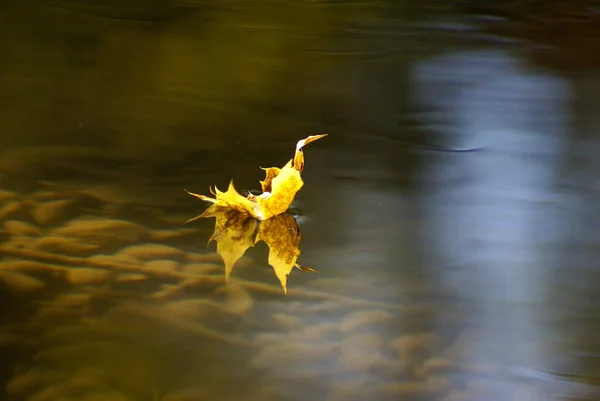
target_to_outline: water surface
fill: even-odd
[[[116,3],[32,0],[3,2],[0,14],[0,115],[3,133],[0,137],[0,283],[0,378],[4,400],[308,400],[591,400],[599,398],[598,207],[598,69],[591,59],[551,41],[549,46],[521,33],[501,36],[485,25],[511,13],[473,17],[437,4],[415,6],[394,2],[227,2],[196,1]],[[299,263],[319,271],[313,274],[295,269],[288,278],[286,295],[268,262],[268,248],[263,242],[249,248],[225,282],[224,264],[213,243],[206,245],[215,228],[213,218],[183,223],[209,206],[183,191],[207,194],[210,185],[224,190],[232,177],[238,189],[256,190],[265,173],[258,167],[283,166],[293,155],[296,141],[317,132],[330,134],[305,148],[304,186],[293,203],[301,233]],[[555,63],[563,57],[574,63]]]

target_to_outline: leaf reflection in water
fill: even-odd
[[[258,220],[248,214],[234,209],[214,204],[196,218],[216,217],[215,229],[208,242],[217,241],[217,251],[223,259],[225,266],[225,274],[227,281],[237,261],[243,256],[246,250],[262,240],[269,248],[268,264],[272,266],[277,277],[285,293],[287,294],[287,279],[294,267],[304,271],[315,272],[315,270],[300,265],[296,262],[300,254],[299,244],[301,235],[297,220],[290,214],[284,213],[263,221]]]

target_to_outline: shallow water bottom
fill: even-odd
[[[410,268],[387,278],[376,271],[356,277],[342,271],[377,258],[369,249],[337,250],[332,246],[320,260],[315,252],[311,260],[319,260],[321,273],[313,274],[296,270],[290,275],[286,295],[266,261],[266,248],[254,247],[238,263],[226,283],[221,256],[204,247],[213,223],[184,226],[182,217],[140,204],[111,203],[74,190],[67,193],[41,189],[25,195],[8,191],[0,192],[3,243],[0,276],[3,311],[0,345],[5,396],[12,401],[99,400],[303,400],[541,400],[566,398],[589,399],[598,394],[592,382],[572,370],[578,364],[560,355],[569,345],[541,330],[556,324],[543,304],[486,297],[458,297],[452,288],[437,287]],[[445,270],[447,275],[473,274],[473,269],[459,265]],[[328,269],[327,260],[341,263]],[[561,377],[560,368],[572,372]]]

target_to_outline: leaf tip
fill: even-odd
[[[216,199],[213,199],[203,195],[197,194],[187,190],[188,189],[184,189],[188,194],[198,198],[204,201],[207,201],[212,203],[216,203]],[[211,193],[214,195],[215,195],[212,191],[211,189]]]
[[[302,266],[300,264],[296,263],[294,266],[299,269],[306,272],[313,273],[318,273],[318,271],[308,267]]]
[[[195,217],[189,219],[184,222],[183,225],[185,225],[196,220],[201,219],[199,218],[204,217],[201,215],[203,214],[199,215]]]

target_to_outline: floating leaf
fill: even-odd
[[[261,223],[255,242],[264,241],[270,249],[269,253],[268,262],[273,268],[278,278],[285,293],[287,293],[287,279],[293,268],[296,264],[296,261],[300,254],[299,245],[301,235],[298,224],[292,215],[288,214],[281,214]]]
[[[216,217],[215,229],[208,242],[217,241],[217,251],[221,256],[225,264],[225,275],[227,281],[236,262],[241,258],[248,248],[254,246],[254,237],[258,223],[258,221],[247,213],[231,208],[213,204],[200,215],[193,219]]]
[[[273,268],[285,293],[287,293],[287,278],[294,267],[310,272],[316,272],[312,269],[303,267],[296,263],[300,253],[299,247],[300,235],[299,226],[292,215],[286,213],[298,192],[304,184],[301,177],[304,166],[304,158],[302,147],[327,135],[326,134],[310,136],[298,142],[294,156],[283,168],[272,167],[264,169],[266,178],[260,182],[263,193],[259,195],[250,194],[246,197],[239,194],[231,180],[227,192],[223,192],[215,188],[210,190],[214,198],[186,191],[193,196],[213,204],[201,214],[187,222],[201,218],[216,217],[215,230],[209,241],[217,241],[217,251],[224,260],[227,282],[235,264],[251,246],[260,241],[265,242],[270,249],[268,262]]]
[[[256,217],[254,210],[256,206],[256,203],[244,197],[237,192],[232,181],[231,180],[227,192],[222,192],[215,187],[213,192],[211,188],[211,192],[216,198],[212,198],[202,195],[196,194],[186,190],[191,195],[212,203],[217,206],[233,209],[246,214],[250,214],[251,216]],[[196,218],[202,217],[200,215]]]
[[[248,248],[261,241],[265,242],[269,248],[268,262],[273,268],[275,273],[278,278],[285,293],[287,293],[287,279],[291,271],[295,267],[308,272],[315,272],[315,270],[301,266],[297,262],[299,255],[300,230],[297,222],[291,214],[285,213],[261,222],[246,213],[242,213],[237,210],[212,204],[204,213],[193,219],[216,217],[215,229],[209,241],[217,241],[217,251],[221,256],[225,264],[225,272],[227,281],[235,264],[241,258]]]
[[[274,167],[264,168],[266,175],[265,180],[260,182],[263,193],[257,196],[252,194],[244,197],[236,191],[232,180],[227,191],[223,193],[215,187],[211,192],[216,198],[212,198],[187,191],[191,195],[219,206],[231,208],[241,212],[246,213],[259,220],[263,221],[286,212],[294,199],[296,194],[304,184],[301,177],[301,173],[304,168],[304,157],[302,148],[309,143],[326,136],[325,134],[306,137],[297,143],[294,157],[281,169]]]

